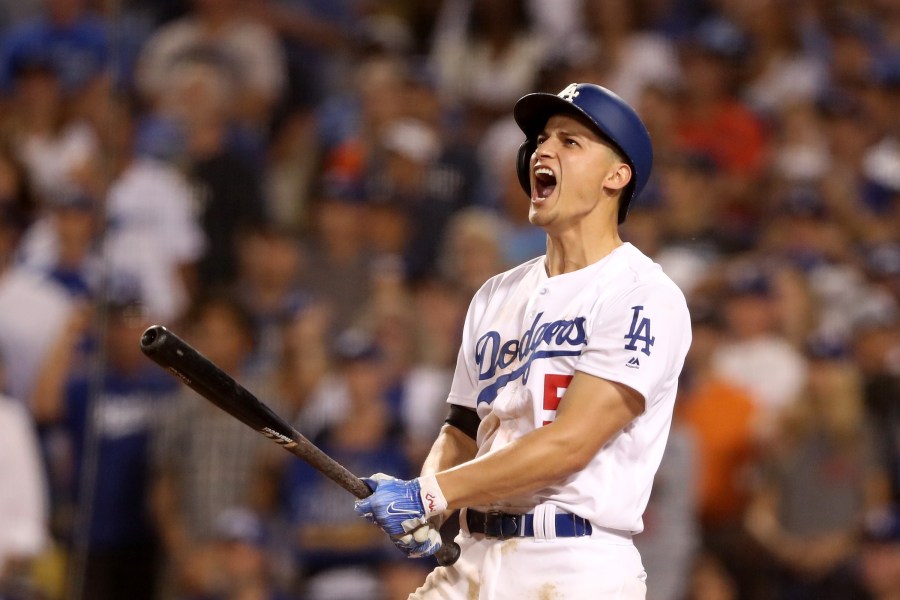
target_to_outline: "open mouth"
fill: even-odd
[[[556,188],[557,183],[556,176],[551,169],[544,167],[537,167],[534,171],[534,177],[535,197],[538,199],[544,199],[550,196]]]

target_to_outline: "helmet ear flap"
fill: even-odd
[[[517,173],[520,185],[527,195],[531,195],[530,169],[531,157],[536,149],[536,141],[527,138],[520,146],[518,150],[516,164]]]

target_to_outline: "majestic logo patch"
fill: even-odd
[[[627,367],[634,368],[638,368],[640,367],[640,363],[638,357],[635,356],[630,359],[626,364]]]
[[[481,336],[476,343],[475,358],[479,371],[479,380],[483,381],[496,377],[495,381],[480,392],[478,402],[493,402],[500,390],[509,382],[521,379],[523,383],[527,382],[532,360],[562,356],[578,356],[581,352],[581,348],[587,341],[584,317],[540,323],[543,313],[539,313],[528,330],[518,339],[503,341],[498,331],[490,331]],[[498,371],[508,367],[517,361],[521,363],[518,367],[497,377]],[[545,349],[540,347],[557,346],[553,349]]]
[[[623,337],[630,342],[623,347],[628,350],[638,350],[638,342],[643,343],[643,348],[639,348],[641,352],[648,356],[650,355],[650,347],[654,345],[655,341],[655,337],[651,336],[650,329],[651,322],[649,318],[640,316],[644,306],[632,306],[633,316],[629,332]]]

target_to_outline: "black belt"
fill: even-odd
[[[471,509],[466,509],[466,522],[469,532],[475,534],[484,534],[486,538],[497,539],[508,539],[516,537],[534,537],[534,514],[513,514],[496,511],[483,512]],[[569,513],[557,513],[555,517],[555,537],[572,537],[589,536],[592,531],[591,523],[582,517]]]

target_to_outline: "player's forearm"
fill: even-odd
[[[445,424],[433,445],[423,464],[421,475],[428,475],[443,471],[470,461],[476,456],[477,448],[475,441],[456,427]]]
[[[528,494],[563,480],[582,469],[586,464],[583,453],[578,451],[577,444],[571,436],[562,435],[561,428],[549,426],[534,431],[501,449],[455,467],[443,470],[437,475],[439,484],[451,509],[492,504]]]
[[[644,410],[644,399],[631,388],[580,373],[572,379],[554,422],[534,430],[508,444],[467,463],[437,473],[437,481],[451,509],[492,504],[530,495],[537,491],[560,482],[587,467],[604,446]]]

